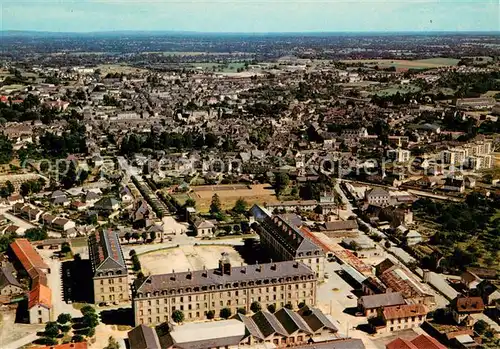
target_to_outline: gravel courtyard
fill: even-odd
[[[236,252],[232,246],[224,246],[214,245],[198,246],[186,245],[182,246],[155,251],[139,255],[139,259],[144,273],[149,274],[171,273],[172,271],[179,272],[190,270],[199,270],[205,267],[208,269],[217,267],[222,253],[225,252],[229,254],[229,258],[234,266],[240,266],[243,262],[241,256]]]

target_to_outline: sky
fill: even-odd
[[[125,30],[140,31],[244,32],[248,33],[283,32],[357,32],[432,31],[500,31],[500,0],[301,0],[100,0],[0,0],[1,17],[0,22],[0,30],[28,30],[62,32],[121,31]]]

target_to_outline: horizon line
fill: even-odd
[[[129,30],[125,29],[111,30],[87,31],[56,31],[12,29],[6,29],[4,30],[0,30],[0,33],[9,33],[58,34],[81,34],[90,35],[94,34],[121,33],[161,33],[184,34],[240,34],[255,35],[278,34],[348,34],[393,34],[412,33],[416,34],[421,33],[429,33],[464,34],[469,33],[473,34],[482,33],[500,33],[500,30],[417,30],[394,30],[386,31],[382,30],[366,31],[352,31],[348,30],[326,31],[264,31],[260,32],[242,31],[200,31],[178,30],[149,30],[135,29]]]

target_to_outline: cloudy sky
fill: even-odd
[[[286,32],[371,31],[500,31],[500,0],[297,0],[100,0],[0,0],[2,14],[0,23],[2,30],[23,30],[81,32],[131,30],[157,30],[220,32]]]

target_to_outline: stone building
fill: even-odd
[[[324,277],[325,261],[325,254],[323,250],[313,234],[304,229],[300,229],[297,225],[288,220],[285,215],[271,215],[269,211],[256,205],[251,210],[252,214],[259,225],[257,232],[260,237],[260,242],[272,255],[273,260],[284,261],[299,261],[307,265],[315,272],[318,279],[322,281]]]
[[[113,231],[110,230],[106,231],[97,231],[89,237],[88,243],[89,247],[89,256],[91,260],[93,275],[94,303],[107,302],[125,302],[129,300],[129,290],[127,269],[123,254],[117,233]]]
[[[227,256],[223,254],[218,268],[156,275],[151,275],[143,280],[136,280],[133,291],[133,300],[134,320],[136,325],[143,324],[152,325],[170,321],[172,313],[178,310],[183,312],[185,321],[191,321],[205,319],[209,311],[213,311],[215,317],[219,317],[220,311],[225,308],[230,309],[232,314],[236,314],[238,308],[244,308],[248,313],[253,302],[257,302],[264,308],[273,303],[277,308],[290,304],[293,308],[297,308],[299,303],[303,302],[308,305],[314,305],[316,301],[316,294],[317,278],[314,272],[307,266],[300,262],[290,261],[234,267],[230,263]]]

